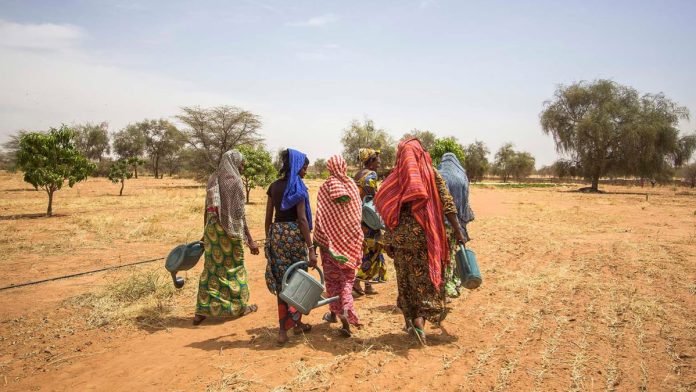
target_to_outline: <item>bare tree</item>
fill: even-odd
[[[257,146],[263,140],[259,133],[262,124],[258,115],[234,106],[219,106],[214,108],[182,107],[182,113],[175,117],[186,126],[184,133],[188,142],[207,164],[209,171],[215,170],[218,166],[223,154],[227,151],[243,145]]]

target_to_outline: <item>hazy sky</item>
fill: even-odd
[[[696,1],[381,1],[138,1],[118,0],[0,1],[0,141],[18,129],[40,130],[63,123],[108,121],[114,131],[133,121],[162,117],[172,119],[182,105],[235,105],[261,115],[268,148],[293,147],[307,152],[312,159],[340,152],[340,132],[354,119],[370,118],[397,138],[413,128],[432,131],[441,136],[456,136],[464,145],[478,139],[487,143],[492,152],[507,140],[537,156],[537,166],[552,162],[556,156],[551,138],[542,134],[538,119],[544,101],[551,97],[557,85],[606,77],[646,92],[662,92],[696,113]],[[696,121],[682,123],[682,131],[694,131]]]

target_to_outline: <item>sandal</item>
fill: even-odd
[[[331,312],[328,312],[323,315],[322,320],[323,320],[329,323],[335,323],[337,322],[337,318],[335,314]]]
[[[243,316],[256,312],[258,310],[258,306],[254,304],[250,305],[248,305],[242,315]]]
[[[293,328],[293,332],[296,334],[304,333],[308,333],[312,330],[312,326],[309,324],[301,324]]]
[[[203,315],[196,314],[192,322],[194,326],[197,326],[201,324],[207,317]]]
[[[409,328],[409,332],[413,332],[421,345],[421,346],[425,347],[426,345],[426,339],[425,332],[421,329],[417,327],[414,325],[412,320],[408,320]]]

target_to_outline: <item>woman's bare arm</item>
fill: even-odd
[[[309,256],[309,267],[315,267],[317,263],[316,254],[315,249],[312,242],[310,229],[306,214],[306,210],[304,202],[300,201],[297,206],[298,223],[307,247]]]

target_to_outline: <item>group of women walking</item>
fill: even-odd
[[[302,314],[279,297],[283,276],[290,266],[300,261],[307,261],[305,268],[317,266],[317,248],[321,259],[328,295],[340,298],[332,303],[322,320],[331,323],[340,322],[340,334],[351,337],[351,327],[362,327],[353,297],[375,293],[372,283],[387,281],[384,252],[394,260],[398,290],[397,305],[403,313],[406,330],[414,334],[421,343],[425,344],[425,322],[439,323],[446,317],[447,296],[459,295],[459,284],[450,263],[456,245],[469,241],[466,225],[474,218],[468,202],[469,183],[464,170],[454,154],[445,154],[438,169],[434,167],[431,158],[418,139],[409,139],[399,143],[395,167],[379,188],[377,171],[380,165],[380,151],[366,148],[359,151],[362,166],[352,179],[348,174],[346,161],[338,154],[327,161],[329,176],[318,191],[316,214],[313,218],[308,189],[303,180],[309,164],[306,155],[292,148],[283,151],[280,177],[268,187],[265,223],[266,240],[264,250],[267,261],[265,276],[267,288],[277,298],[279,329],[277,342],[283,345],[288,339],[288,330],[303,334],[311,331],[311,325],[302,322]],[[245,195],[240,173],[243,169],[244,158],[237,150],[225,153],[219,167],[207,183],[204,241],[205,247],[205,262],[199,285],[194,322],[197,326],[207,317],[238,317],[258,310],[249,300],[248,278],[244,263],[244,243],[254,255],[260,251],[249,230],[244,211]],[[384,224],[384,230],[368,226],[363,220],[363,202],[372,201]]]

